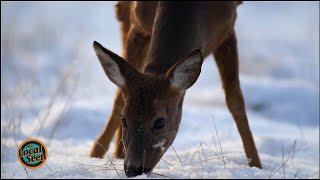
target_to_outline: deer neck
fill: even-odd
[[[201,51],[203,47],[201,32],[203,28],[202,27],[201,18],[199,18],[199,7],[192,2],[183,3],[170,2],[169,6],[167,2],[159,2],[155,19],[154,27],[153,29],[150,47],[147,58],[147,63],[146,61],[144,72],[154,74],[165,74],[170,67],[179,61],[184,58],[193,50],[199,48]]]

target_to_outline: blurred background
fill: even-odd
[[[93,51],[92,44],[94,39],[121,56],[120,28],[115,16],[114,8],[115,2],[1,2],[1,144],[7,136],[15,140],[23,140],[30,137],[46,138],[49,145],[52,139],[59,140],[71,139],[80,143],[87,142],[88,147],[101,131],[112,109],[113,98],[116,88],[105,75]],[[276,142],[279,137],[285,138],[307,137],[307,129],[319,134],[319,2],[244,2],[238,9],[236,28],[240,59],[240,77],[245,98],[252,130],[259,137],[268,137]],[[209,56],[204,63],[199,81],[187,92],[184,106],[183,117],[178,136],[175,142],[177,149],[185,149],[188,143],[196,142],[207,133],[212,133],[212,129],[205,129],[207,123],[212,123],[211,115],[215,115],[222,136],[239,139],[233,120],[225,105],[220,79],[213,57]],[[258,140],[258,145],[262,152],[268,153],[268,144]],[[319,145],[315,145],[312,152],[319,152]],[[184,142],[184,136],[190,136],[190,142]],[[301,127],[299,131],[292,131],[292,129]],[[203,129],[200,133],[194,130]]]

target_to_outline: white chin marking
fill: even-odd
[[[153,145],[153,148],[160,148],[163,153],[166,149],[164,146],[166,142],[166,139],[162,139],[162,141],[158,142],[158,143]]]

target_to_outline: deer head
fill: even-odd
[[[122,112],[121,120],[123,128],[122,136],[125,149],[125,155],[124,168],[127,176],[131,177],[149,172],[154,168],[168,148],[173,142],[176,136],[180,124],[182,107],[185,91],[195,83],[201,71],[201,67],[203,60],[202,52],[198,49],[193,51],[186,57],[171,67],[166,74],[158,75],[148,74],[139,72],[122,58],[104,47],[98,43],[94,41],[93,46],[97,56],[106,74],[111,81],[121,89],[125,103]]]

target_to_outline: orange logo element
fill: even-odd
[[[18,148],[17,155],[18,160],[22,165],[22,166],[26,168],[33,169],[39,168],[43,165],[44,165],[48,157],[48,151],[44,143],[36,139],[28,139],[23,142],[22,142]]]

